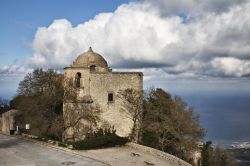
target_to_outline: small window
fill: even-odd
[[[75,85],[76,87],[80,87],[80,85],[81,73],[79,71],[77,74],[76,72],[75,79]]]
[[[90,67],[90,71],[95,71],[96,66],[95,65],[91,65]]]
[[[113,102],[113,93],[108,93],[108,102]]]

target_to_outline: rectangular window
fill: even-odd
[[[113,102],[113,93],[108,93],[108,102]]]

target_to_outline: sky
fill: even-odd
[[[144,75],[144,87],[161,87],[177,94],[213,91],[250,92],[250,0],[244,0],[127,0],[84,0],[42,0],[0,0],[0,20],[1,24],[0,33],[0,96],[9,99],[14,96],[20,80],[29,72],[36,68],[54,69],[61,71],[65,66],[69,66],[78,55],[92,46],[93,50],[101,54],[114,70],[129,71],[142,71]]]

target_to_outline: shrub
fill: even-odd
[[[47,142],[49,140],[46,138],[38,137],[33,139],[40,141]]]
[[[67,144],[66,144],[59,142],[58,141],[58,146],[63,147],[67,147]]]
[[[128,138],[117,136],[114,130],[112,130],[108,129],[104,130],[101,129],[96,132],[87,134],[85,139],[81,141],[77,141],[72,143],[74,149],[81,150],[95,149],[109,147],[113,147],[118,145],[122,145],[126,144],[129,140]]]

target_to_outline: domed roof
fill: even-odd
[[[91,47],[90,46],[88,51],[83,53],[79,55],[73,63],[73,66],[78,67],[91,67],[89,66],[93,65],[101,67],[106,68],[108,67],[108,65],[105,59],[99,54],[93,51]]]

